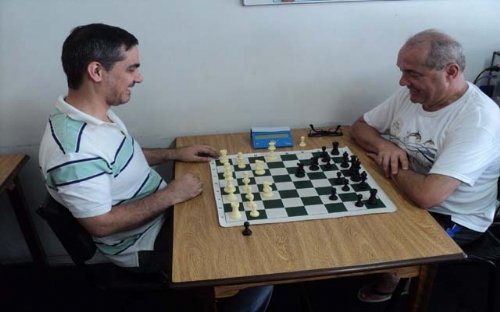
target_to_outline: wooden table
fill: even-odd
[[[10,155],[0,155],[0,194],[6,191],[8,195],[22,232],[27,244],[34,262],[41,270],[47,267],[47,261],[41,243],[34,226],[23,192],[19,177],[19,173],[29,159],[29,156],[22,154],[14,154]]]
[[[214,287],[215,297],[234,295],[238,290],[250,286],[342,277],[392,271],[403,277],[413,277],[410,299],[412,311],[425,311],[437,263],[443,261],[463,259],[464,253],[427,212],[416,207],[398,192],[391,180],[383,177],[374,163],[368,159],[363,150],[349,138],[348,127],[343,127],[344,137],[307,137],[308,129],[292,130],[295,147],[276,151],[299,150],[300,136],[306,136],[307,150],[324,146],[331,147],[334,140],[339,142],[341,147],[347,145],[359,158],[365,168],[389,196],[398,208],[397,212],[328,219],[252,226],[253,236],[242,236],[242,227],[219,227],[211,179],[209,163],[175,163],[175,177],[191,172],[201,179],[206,188],[201,195],[191,200],[175,206],[174,215],[173,246],[171,286],[177,288],[204,286]],[[260,152],[252,147],[249,133],[228,134],[182,137],[176,139],[177,147],[195,144],[206,144],[218,149],[227,149],[229,154]]]

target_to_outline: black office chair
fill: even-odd
[[[97,248],[91,236],[72,215],[69,210],[48,195],[47,199],[43,205],[37,209],[37,213],[44,219],[45,219],[85,279],[89,286],[96,286],[102,290],[113,291],[137,291],[168,290],[168,278],[163,274],[138,274],[129,272],[114,265],[110,265],[106,268],[105,272],[93,270],[92,265],[87,265],[86,262],[94,257]]]
[[[500,220],[496,219],[493,223],[480,239],[462,248],[467,255],[467,262],[486,264],[489,268],[488,279],[488,311],[493,312],[500,311],[500,305],[497,296],[499,279],[500,277],[498,273],[498,266],[500,263]],[[498,187],[497,200],[500,200],[500,179],[498,180]],[[500,206],[498,206],[496,213],[498,214]]]
[[[454,261],[440,264],[440,268],[459,267],[457,266],[468,265],[487,266],[488,270],[487,281],[487,311],[492,312],[496,312],[500,311],[500,295],[497,299],[498,285],[500,276],[497,269],[500,262],[500,217],[496,217],[493,223],[480,239],[462,248],[468,257],[464,260],[460,261]],[[396,311],[399,299],[408,280],[406,278],[400,280],[394,292],[393,296],[386,307],[384,311]],[[497,184],[498,187],[497,198],[500,202],[500,177]],[[496,215],[498,215],[500,207],[497,207]]]
[[[467,256],[465,260],[456,262],[444,263],[443,266],[447,268],[451,266],[458,267],[464,265],[470,266],[472,264],[478,266],[486,266],[488,273],[486,277],[487,281],[487,311],[494,312],[500,311],[500,303],[497,297],[499,279],[498,266],[500,263],[500,220],[497,218],[481,238],[470,244],[462,247]],[[497,198],[500,202],[500,178],[498,184],[498,189]],[[499,210],[499,206],[497,209],[497,215]]]

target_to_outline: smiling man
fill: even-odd
[[[62,51],[62,64],[67,77],[68,94],[57,99],[55,112],[50,116],[40,147],[39,158],[40,167],[48,191],[52,197],[67,208],[78,221],[93,237],[100,252],[118,266],[137,273],[153,273],[166,270],[171,256],[170,240],[172,224],[172,205],[197,197],[204,189],[200,179],[191,174],[184,175],[167,184],[151,166],[168,161],[207,162],[220,155],[210,146],[197,145],[176,149],[159,148],[155,149],[142,148],[128,132],[124,124],[113,111],[113,107],[127,103],[131,97],[131,88],[144,80],[139,71],[140,62],[137,38],[121,28],[102,24],[90,24],[75,28],[65,40]],[[218,301],[221,312],[225,306],[235,307],[240,311],[265,311],[272,295],[272,286],[247,288],[234,297]]]
[[[385,101],[358,119],[351,127],[351,134],[355,141],[368,151],[367,155],[377,163],[386,177],[391,178],[405,196],[422,209],[427,209],[445,229],[449,229],[454,240],[461,246],[470,243],[480,237],[493,222],[496,204],[497,180],[500,173],[500,111],[498,106],[474,85],[466,81],[463,74],[465,62],[462,46],[447,34],[434,30],[426,30],[411,37],[398,52],[397,66],[401,69],[400,89]],[[389,300],[398,280],[396,275],[385,274],[377,285],[367,286],[361,289],[358,295],[359,299],[366,302],[379,302]]]

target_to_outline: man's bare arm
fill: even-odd
[[[423,175],[411,170],[399,171],[398,174],[392,176],[393,180],[403,193],[419,207],[423,209],[426,209],[437,206],[446,200],[450,194],[454,192],[461,183],[461,181],[448,176],[436,174]]]
[[[149,221],[173,205],[190,199],[200,194],[203,190],[203,186],[200,180],[191,174],[187,174],[169,183],[167,187],[151,195],[136,201],[113,207],[110,212],[98,216],[87,218],[79,218],[78,220],[87,231],[94,237],[101,237],[120,232],[137,228]]]
[[[174,149],[160,148],[151,149],[149,148],[144,148],[143,152],[150,166],[157,165],[163,163],[167,161],[175,160],[187,162],[208,162],[214,158],[218,158],[219,156],[218,152],[210,146],[202,145],[194,145]]]
[[[385,176],[388,177],[398,173],[399,169],[406,170],[409,168],[406,152],[390,142],[381,137],[380,132],[366,123],[363,117],[359,117],[350,128],[350,135],[359,145],[370,152],[366,154],[373,159],[382,170]]]

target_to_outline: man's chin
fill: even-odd
[[[410,101],[413,103],[420,103],[422,102],[422,98],[416,94],[414,94],[410,92]]]

